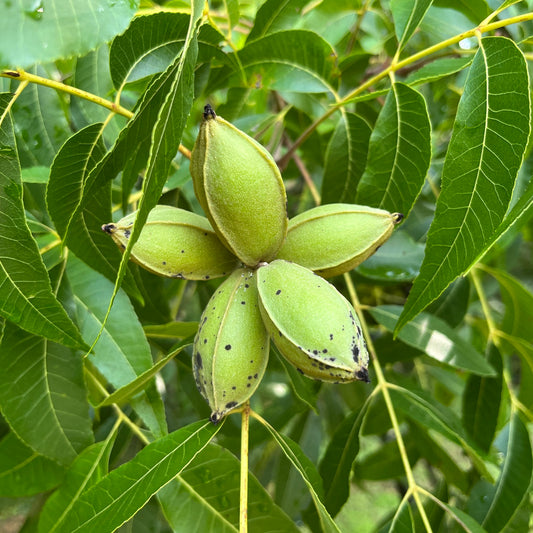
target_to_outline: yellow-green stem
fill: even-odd
[[[362,313],[358,312],[364,337],[366,341],[368,349],[373,361],[374,368],[378,382],[378,385],[381,389],[396,439],[407,480],[409,489],[412,493],[414,499],[419,510],[421,518],[427,532],[433,532],[420,498],[419,489],[414,477],[405,446],[398,421],[390,395],[388,388],[388,383],[384,375],[371,339],[365,317]],[[359,312],[361,306],[353,283],[349,274],[343,274],[354,308]]]
[[[248,517],[248,486],[249,468],[248,464],[249,452],[249,429],[250,407],[249,402],[246,402],[242,410],[241,415],[242,424],[241,427],[241,456],[240,479],[240,508],[239,529],[239,533],[247,533]]]
[[[403,60],[393,63],[376,75],[370,78],[336,103],[320,117],[313,122],[300,136],[293,144],[285,155],[278,162],[281,169],[285,168],[293,154],[298,148],[315,130],[319,125],[330,117],[336,111],[338,107],[346,104],[350,100],[378,82],[390,74],[432,54],[459,42],[464,39],[475,36],[478,31],[480,34],[485,33],[513,24],[527,21],[533,19],[533,13],[528,13],[510,18],[488,24],[481,24],[477,27],[457,35],[410,56]]]

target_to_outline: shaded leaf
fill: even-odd
[[[495,371],[481,354],[474,349],[471,344],[460,337],[453,329],[440,319],[426,313],[422,313],[399,333],[398,338],[407,344],[421,350],[434,359],[445,364],[477,374],[485,376],[495,376]],[[402,311],[402,306],[386,305],[368,309],[372,316],[381,324],[392,332]]]
[[[398,331],[440,294],[456,277],[467,272],[491,244],[491,238],[501,223],[507,211],[529,133],[529,111],[530,107],[527,68],[522,53],[512,41],[501,37],[488,37],[483,39],[473,62],[458,109],[451,140],[448,149],[442,177],[442,190],[438,198],[435,216],[427,239],[426,254],[420,274],[415,281],[396,329]]]
[[[323,504],[323,491],[321,479],[314,465],[307,457],[296,443],[287,437],[279,433],[262,418],[261,422],[271,434],[287,458],[299,472],[308,488],[317,510],[323,530],[327,533],[332,532],[339,532],[338,528]]]
[[[96,531],[104,533],[113,531],[129,519],[145,505],[154,494],[178,475],[209,442],[224,424],[222,423],[216,426],[208,421],[200,421],[180,429],[148,445],[131,460],[114,470],[83,492],[56,528],[58,532],[70,533],[81,532],[92,533]]]
[[[38,454],[21,442],[13,433],[8,433],[0,442],[0,496],[9,498],[28,496],[49,490],[58,485],[64,476],[64,469],[55,462]]]
[[[48,210],[57,230],[64,242],[77,256],[94,269],[114,281],[121,261],[122,255],[115,243],[101,230],[101,226],[111,221],[111,193],[110,182],[95,195],[82,211],[77,210],[88,175],[105,154],[102,138],[104,128],[103,124],[96,123],[88,126],[70,137],[58,152],[52,165],[46,195]],[[130,273],[125,280],[124,289],[137,298],[141,297]]]
[[[420,192],[428,170],[431,156],[431,129],[425,100],[417,91],[401,83],[394,83],[389,93],[371,134],[366,168],[358,187],[356,200],[359,203],[385,209],[391,212],[399,212],[407,216]]]
[[[93,442],[89,408],[83,375],[81,356],[71,349],[30,334],[21,330],[9,322],[5,327],[0,349],[0,403],[3,415],[19,438],[28,446],[40,454],[67,466],[80,451]]]
[[[88,357],[102,375],[117,389],[126,385],[133,381],[139,376],[152,368],[153,364],[149,346],[137,317],[131,304],[124,292],[119,291],[107,323],[98,342]],[[71,253],[67,265],[67,273],[74,297],[76,313],[82,334],[87,343],[93,343],[102,326],[113,290],[113,283],[85,265]],[[132,399],[131,404],[155,436],[162,436],[167,432],[163,405],[153,383],[138,396]]]
[[[109,457],[116,437],[116,432],[112,431],[105,441],[96,443],[85,449],[76,459],[71,466],[61,486],[47,500],[40,515],[39,528],[39,533],[53,533],[61,523],[67,513],[77,501],[81,494],[91,486],[104,477],[108,472]]]
[[[389,240],[384,243],[374,254],[357,267],[356,272],[364,277],[378,281],[393,282],[403,282],[413,280],[417,275],[424,256],[424,247],[421,243],[415,242],[413,238],[405,231],[395,231]]]
[[[284,356],[281,355],[276,347],[272,343],[271,350],[275,352],[281,364],[289,377],[290,383],[296,396],[318,415],[317,398],[320,387],[320,383],[309,379],[296,370],[295,366],[286,360]]]
[[[240,462],[227,450],[211,443],[201,451],[179,477],[161,490],[158,495],[165,516],[175,531],[195,531],[237,532],[239,525],[239,510],[240,494],[239,490]],[[281,508],[275,505],[271,497],[250,472],[249,477],[248,506],[248,526],[250,531],[273,532],[294,532],[299,531],[297,527]]]
[[[390,526],[389,533],[410,533],[415,531],[415,527],[412,512],[408,500],[406,500],[400,506],[395,514]]]
[[[15,102],[13,108],[13,115],[16,126],[16,135],[17,145],[20,161],[22,167],[44,166],[50,166],[54,155],[70,134],[70,129],[62,102],[59,93],[47,87],[33,83],[24,88],[22,93]],[[29,69],[30,73],[45,77],[50,75],[42,66]],[[5,35],[0,32],[3,40]]]
[[[342,113],[340,120],[328,144],[326,154],[321,196],[322,203],[354,203],[357,187],[365,167],[371,130],[366,121],[352,113]]]
[[[454,506],[442,501],[439,503],[446,509],[448,513],[451,517],[458,525],[461,529],[470,533],[486,533],[486,530],[473,518],[468,514]]]
[[[247,43],[271,33],[283,30],[294,28],[301,18],[301,14],[303,7],[309,3],[309,0],[268,0],[261,5],[257,12],[253,26],[247,38]]]
[[[78,55],[83,55],[104,42],[108,41],[127,27],[138,6],[138,0],[121,0],[111,3],[106,0],[89,0],[75,4],[67,0],[47,0],[44,4],[40,2],[29,3],[17,2],[4,2],[2,16],[0,20],[0,67],[27,67],[35,63],[49,62]]]
[[[402,411],[406,416],[419,423],[426,428],[434,430],[461,446],[473,461],[478,471],[489,479],[493,478],[492,477],[477,449],[477,447],[465,433],[460,421],[452,411],[437,402],[421,391],[414,392],[397,386],[390,387],[390,394],[395,407]]]
[[[85,347],[79,332],[53,294],[48,276],[36,243],[32,237],[26,222],[22,198],[21,175],[10,116],[6,110],[12,96],[3,93],[0,97],[0,228],[0,247],[2,254],[0,261],[0,314],[24,329],[37,335],[42,335],[55,341],[73,347]]]
[[[489,533],[501,531],[513,516],[527,492],[530,485],[533,467],[532,462],[532,452],[530,438],[527,429],[517,414],[513,413],[509,426],[509,433],[505,458],[496,486],[496,490],[489,509],[483,521],[482,525]]]
[[[470,290],[470,283],[468,277],[460,277],[445,290],[438,299],[428,306],[427,312],[443,320],[453,328],[457,327],[463,320],[468,309]]]
[[[320,474],[324,483],[325,497],[324,502],[330,514],[335,516],[347,500],[349,496],[351,470],[360,446],[359,436],[361,427],[367,411],[367,403],[359,411],[351,414],[338,426],[329,443],[319,467]]]
[[[395,25],[396,33],[399,43],[398,50],[402,49],[415,31],[429,8],[433,0],[391,0],[391,9]]]
[[[503,382],[502,373],[502,362],[500,353],[494,344],[490,344],[487,350],[487,360],[498,373],[493,377],[469,376],[463,395],[463,425],[470,435],[483,451],[488,452],[496,432],[501,399]]]

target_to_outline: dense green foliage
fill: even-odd
[[[296,372],[272,347],[266,373],[250,404],[248,522],[250,531],[417,531],[528,532],[532,526],[533,330],[533,196],[529,62],[533,57],[533,3],[529,0],[285,0],[163,1],[45,0],[25,10],[18,1],[0,4],[0,530],[32,532],[193,531],[222,533],[239,531],[241,416],[232,413],[216,426],[209,422],[209,407],[196,389],[191,366],[191,345],[203,308],[222,280],[190,281],[158,277],[127,260],[151,209],[161,203],[203,214],[189,175],[189,160],[205,104],[263,144],[276,159],[286,187],[290,218],[322,203],[364,204],[406,216],[387,243],[357,268],[330,281],[354,304],[371,354],[370,383],[329,384],[312,381]],[[135,210],[140,210],[124,254],[100,228]]]

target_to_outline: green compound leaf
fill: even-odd
[[[21,173],[10,116],[8,111],[11,95],[3,93],[0,97],[0,248],[0,315],[16,324],[23,329],[37,335],[41,335],[66,346],[84,348],[86,347],[78,331],[52,292],[49,278],[35,242],[28,227],[25,216],[22,195]]]
[[[396,33],[399,43],[398,50],[402,49],[417,28],[432,3],[432,0],[391,0],[391,9],[395,25]]]
[[[0,403],[3,415],[13,430],[24,443],[40,454],[52,459],[63,465],[67,465],[72,462],[78,453],[93,442],[93,437],[83,373],[81,355],[76,353],[71,349],[25,332],[9,322],[6,326],[0,347]]]
[[[359,184],[356,199],[357,203],[385,209],[391,212],[399,212],[407,216],[420,192],[428,169],[431,157],[431,129],[425,100],[420,93],[404,84],[394,83],[377,120],[370,138],[367,166]]]
[[[530,485],[532,474],[532,451],[530,439],[527,428],[516,413],[513,413],[508,430],[509,432],[505,458],[499,478],[496,484],[496,490],[490,506],[482,524],[489,533],[495,533],[503,530],[513,517],[522,500],[527,494]]]
[[[323,204],[330,203],[354,203],[357,187],[365,167],[371,130],[366,121],[352,113],[343,113],[327,147],[321,197]]]
[[[208,421],[200,421],[180,429],[148,445],[131,460],[111,472],[81,494],[56,530],[61,533],[103,533],[112,532],[138,512],[149,500],[157,492],[179,474],[210,441],[222,426],[223,422],[216,426]]]
[[[138,0],[85,0],[81,2],[73,2],[69,0],[47,0],[43,2],[26,2],[18,1],[2,2],[2,15],[0,19],[0,67],[25,68],[35,63],[49,62],[78,55],[83,55],[125,30],[138,7]]]
[[[395,331],[399,330],[445,290],[456,277],[467,272],[492,244],[492,238],[505,216],[529,134],[530,103],[527,67],[522,53],[511,40],[500,37],[484,38],[473,62],[458,109],[456,119],[445,162],[442,180],[442,190],[437,202],[436,214],[427,239],[426,253],[420,274],[415,281]]]

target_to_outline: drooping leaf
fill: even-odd
[[[527,67],[522,53],[511,40],[500,37],[488,37],[483,39],[473,62],[458,109],[451,140],[448,149],[442,177],[442,190],[439,196],[434,220],[429,233],[424,261],[396,328],[397,332],[441,293],[457,276],[466,273],[491,244],[491,239],[505,216],[528,137],[530,108]]]
[[[0,67],[20,67],[25,68],[36,63],[50,62],[78,55],[83,55],[101,44],[110,40],[125,29],[138,8],[138,0],[121,0],[111,3],[106,0],[87,0],[81,3],[73,3],[67,0],[48,0],[44,2],[4,2],[2,16],[0,20]]]
[[[463,395],[463,421],[464,427],[483,451],[488,452],[496,432],[501,399],[503,382],[502,375],[502,363],[499,351],[494,344],[490,344],[487,350],[487,360],[496,371],[497,375],[489,377],[471,375],[468,380]]]
[[[450,516],[457,524],[461,529],[466,531],[469,533],[486,533],[486,530],[473,518],[468,514],[454,506],[442,501],[439,503],[445,508],[447,512]]]
[[[279,433],[269,424],[265,420],[261,419],[262,423],[271,434],[287,458],[299,472],[308,488],[318,513],[323,530],[327,533],[332,532],[338,533],[339,529],[331,517],[323,503],[323,489],[321,480],[317,470],[313,464],[302,451],[298,444],[287,437]]]
[[[359,181],[362,175],[366,164],[368,147],[371,130],[366,121],[352,113],[343,113],[327,147],[321,197],[322,203],[353,203]]]
[[[8,108],[11,98],[10,94],[1,94],[0,99],[0,228],[0,251],[0,314],[25,330],[71,347],[85,347],[79,332],[53,294],[47,272],[40,256],[37,245],[30,232],[26,222],[22,197],[21,175],[11,121]]]
[[[427,313],[422,313],[399,333],[398,338],[407,344],[424,352],[430,357],[445,364],[483,376],[495,376],[495,371],[481,354],[474,349],[471,344],[460,337],[453,329],[440,319]],[[369,310],[373,317],[390,331],[394,331],[395,325],[402,311],[402,306],[386,305],[375,307]]]
[[[166,518],[175,531],[213,531],[224,533],[238,532],[239,523],[239,507],[240,497],[239,488],[240,462],[227,450],[212,443],[204,448],[181,474],[178,479],[174,480],[157,494]],[[271,497],[250,472],[249,476],[248,505],[248,526],[250,531],[259,531],[267,533],[283,531],[296,533],[298,529],[294,523],[273,501]]]
[[[0,442],[0,496],[13,498],[28,496],[47,491],[58,485],[61,481],[65,472],[64,468],[53,461],[38,454],[23,443],[11,431]]]
[[[105,441],[98,442],[85,449],[75,460],[69,469],[64,481],[58,489],[48,498],[40,515],[39,526],[39,533],[53,533],[62,522],[64,517],[76,502],[82,493],[101,479],[108,473],[109,458],[116,436],[116,431],[111,431]]]
[[[110,67],[114,86],[118,89],[123,87],[125,83],[133,82],[164,71],[175,59],[179,54],[186,40],[190,16],[183,13],[176,13],[163,12],[135,18],[125,32],[114,39],[110,51]],[[224,61],[225,55],[218,49],[218,45],[224,37],[209,25],[203,25],[200,29],[198,37],[199,51],[198,62],[206,62],[214,56]]]
[[[71,136],[58,152],[51,167],[46,197],[49,213],[65,245],[87,264],[111,280],[115,280],[122,256],[116,244],[101,229],[102,225],[111,222],[111,191],[109,182],[94,195],[91,202],[87,202],[83,211],[77,210],[88,175],[95,166],[105,156],[105,149],[102,142],[103,124],[97,123],[88,126]],[[124,289],[139,299],[140,294],[130,273],[125,280]]]
[[[25,332],[9,322],[5,327],[0,349],[0,404],[3,415],[19,438],[34,451],[67,466],[84,448],[94,442],[89,415],[89,406],[84,382],[81,355],[68,348]]]
[[[496,490],[489,509],[482,523],[483,527],[490,533],[495,533],[503,530],[513,516],[520,503],[527,494],[531,480],[533,467],[532,462],[532,451],[530,439],[527,429],[517,413],[513,413],[510,420],[507,447],[505,451],[505,459],[496,486]]]
[[[103,376],[117,389],[130,383],[145,372],[151,369],[153,364],[149,346],[134,310],[128,298],[123,292],[119,291],[105,328],[98,342],[94,347],[89,359]],[[113,290],[113,283],[88,267],[71,253],[67,265],[67,273],[74,297],[76,312],[82,334],[87,343],[92,344],[101,328]],[[152,382],[144,391],[131,400],[131,404],[155,436],[161,436],[167,433],[164,409],[161,398]]]
[[[429,8],[433,0],[391,0],[391,9],[395,25],[396,33],[399,43],[398,50],[402,49],[415,31]]]
[[[324,502],[329,513],[335,517],[348,498],[350,486],[349,482],[353,464],[359,451],[359,433],[367,411],[366,403],[360,411],[351,414],[343,420],[333,435],[319,466],[319,471],[324,483],[325,498]]]
[[[92,533],[96,531],[103,533],[111,532],[128,520],[144,506],[154,494],[179,474],[210,441],[224,424],[215,425],[208,421],[200,421],[180,429],[149,444],[131,460],[112,471],[85,491],[81,495],[56,527],[56,531],[66,533]]]
[[[431,129],[425,100],[419,92],[401,83],[394,83],[377,120],[371,135],[366,169],[359,184],[356,197],[357,203],[381,208],[393,212],[399,212],[407,216],[420,192],[428,170],[431,156]]]
[[[309,3],[308,0],[267,0],[260,7],[256,15],[253,26],[247,38],[247,44],[270,33],[274,33],[278,31],[294,28],[301,17],[301,12],[304,6]]]

